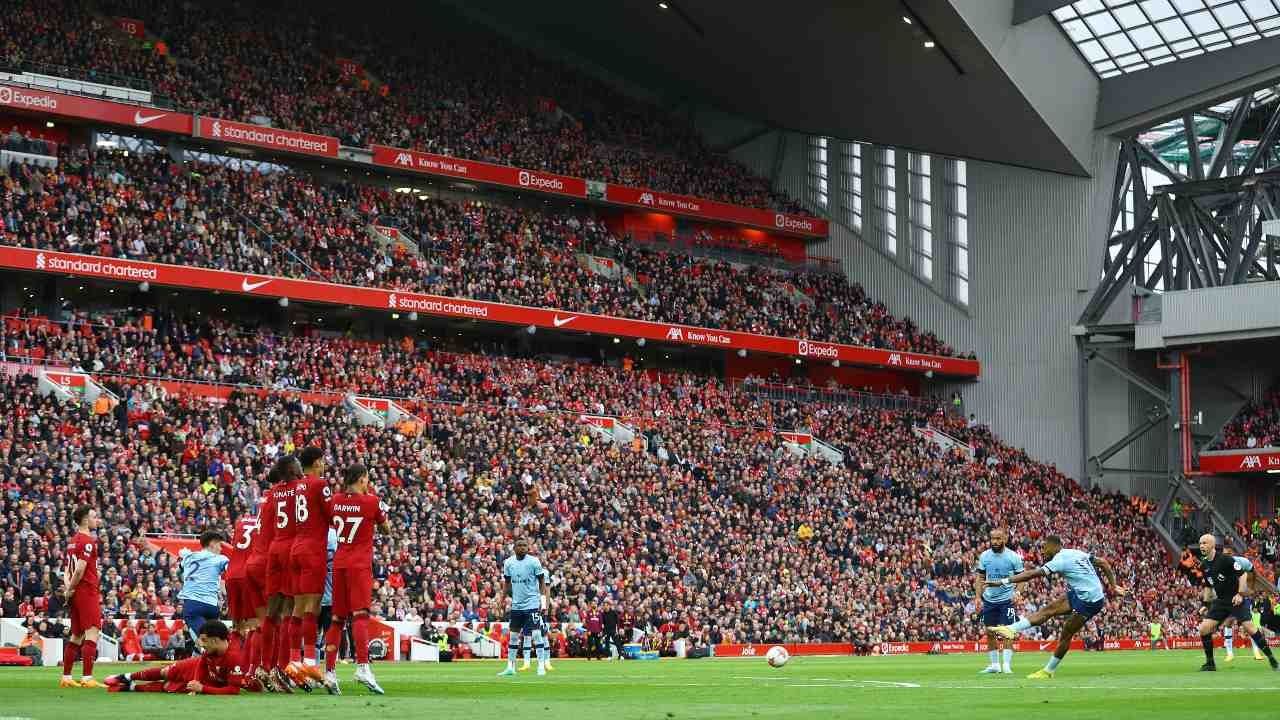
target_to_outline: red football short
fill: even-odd
[[[293,596],[294,594],[290,565],[291,545],[285,545],[277,546],[273,545],[269,551],[265,587],[266,594],[268,598],[275,595]]]
[[[333,574],[332,611],[333,617],[348,617],[355,611],[368,609],[370,607],[373,588],[373,578],[371,569],[335,569]]]
[[[77,589],[70,602],[71,632],[72,637],[82,635],[88,629],[102,627],[102,616],[100,598],[97,592],[97,588],[87,588],[83,590]]]
[[[326,577],[328,571],[326,553],[322,546],[320,553],[304,550],[295,545],[294,551],[290,557],[290,566],[291,580],[295,595],[323,595]]]
[[[233,578],[225,580],[226,585],[228,613],[232,620],[249,620],[256,617],[256,608],[265,607],[265,600],[262,596],[260,586],[247,577]]]

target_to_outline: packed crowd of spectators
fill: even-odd
[[[244,338],[249,329],[191,329],[158,315],[152,329],[84,323],[56,332],[30,318],[6,322],[6,349],[19,361],[41,345],[44,359],[73,360],[97,374],[123,400],[119,406],[63,404],[38,395],[32,377],[0,379],[0,413],[14,420],[0,428],[0,471],[7,533],[0,541],[0,577],[27,608],[57,612],[55,569],[73,505],[93,501],[103,512],[103,586],[108,614],[147,617],[170,613],[178,584],[175,561],[139,542],[147,532],[193,532],[209,526],[225,527],[251,508],[271,459],[312,442],[326,447],[336,468],[360,459],[374,469],[375,483],[391,505],[392,532],[377,546],[377,614],[401,619],[434,618],[481,623],[500,618],[500,566],[515,535],[528,535],[551,572],[556,622],[585,622],[611,601],[651,633],[740,641],[973,639],[979,634],[972,603],[972,569],[990,527],[1005,524],[1029,563],[1037,561],[1037,540],[1049,531],[1114,562],[1131,598],[1113,602],[1097,622],[1108,636],[1134,636],[1155,616],[1174,634],[1195,624],[1194,592],[1145,525],[1150,506],[1136,499],[1085,491],[1064,475],[997,441],[985,428],[935,412],[750,396],[707,376],[630,371],[600,365],[438,352],[404,340],[353,344],[349,340]],[[421,419],[422,434],[352,424],[341,404],[289,391],[243,389],[216,403],[135,375],[179,373],[204,379],[221,363],[247,363],[243,379],[270,387],[281,374],[316,391],[350,389],[352,381],[411,391],[405,405]],[[913,434],[911,426],[929,421],[964,437],[978,447],[976,462],[947,454]],[[843,462],[797,454],[781,445],[775,430],[809,431],[843,453]],[[637,434],[630,442],[614,442],[580,422],[583,412],[617,416]],[[1027,585],[1019,601],[1025,611],[1063,592],[1055,583]],[[275,349],[281,342],[299,343],[292,356]]]
[[[339,8],[297,7],[289,3],[204,5],[153,0],[51,1],[15,0],[0,19],[0,62],[15,67],[27,62],[71,67],[67,74],[117,83],[126,75],[164,102],[203,114],[337,136],[347,145],[386,144],[771,209],[803,213],[798,204],[772,191],[767,182],[733,161],[706,148],[691,122],[648,102],[634,99],[583,73],[525,50],[498,34],[455,17],[433,16],[360,24]],[[150,36],[146,40],[126,37],[94,14],[142,20]],[[422,42],[422,27],[431,26],[430,42]]]
[[[1280,387],[1276,387],[1257,400],[1250,400],[1227,424],[1222,430],[1221,437],[1214,449],[1239,449],[1273,447],[1280,446]]]
[[[260,172],[200,162],[176,164],[164,154],[87,149],[63,147],[57,171],[14,165],[5,178],[0,210],[6,243],[30,247],[296,277],[624,317],[952,356],[955,350],[907,318],[896,318],[840,273],[793,271],[739,265],[667,251],[618,237],[595,218],[568,213],[407,194],[348,183],[323,183],[308,175],[286,171]],[[411,250],[380,243],[366,231],[373,222],[393,222],[417,243]],[[582,253],[612,257],[625,267],[616,279],[591,271],[579,260]]]

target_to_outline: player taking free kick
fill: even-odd
[[[1057,648],[1044,668],[1029,675],[1028,679],[1051,679],[1061,661],[1069,651],[1071,640],[1091,618],[1100,613],[1105,608],[1106,592],[1098,574],[1099,569],[1106,578],[1107,584],[1117,597],[1123,597],[1127,591],[1116,583],[1113,569],[1107,561],[1080,550],[1063,548],[1061,538],[1050,534],[1042,543],[1042,553],[1046,560],[1043,566],[998,580],[987,580],[987,586],[1007,586],[1043,577],[1061,576],[1068,586],[1066,595],[1029,616],[1024,616],[1014,623],[991,628],[997,635],[1011,640],[1030,627],[1038,626],[1054,617],[1068,615],[1060,630]]]

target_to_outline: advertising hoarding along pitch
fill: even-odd
[[[5,246],[0,246],[0,267],[120,281],[157,283],[163,285],[332,304],[482,321],[662,341],[734,351],[743,350],[815,360],[922,373],[928,371],[958,377],[978,377],[980,364],[973,360],[666,323],[432,295],[395,290],[353,286],[305,280]]]

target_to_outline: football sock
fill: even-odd
[[[273,666],[283,671],[288,663],[289,618],[282,618],[278,622],[276,629],[276,638],[273,650]]]
[[[316,646],[318,631],[318,624],[315,612],[308,612],[301,618],[300,625],[301,638],[303,645],[302,652],[304,660],[309,661],[309,664],[314,664],[316,657]]]
[[[326,670],[331,672],[335,670],[338,658],[344,621],[340,619],[335,619],[331,624],[325,636],[325,664]]]
[[[1254,634],[1251,637],[1252,641],[1257,649],[1261,650],[1264,655],[1269,658],[1273,657],[1273,653],[1260,630],[1256,630]]]
[[[302,618],[295,616],[289,618],[288,644],[287,657],[286,662],[292,662],[301,660],[302,656],[301,643],[302,645]]]
[[[1201,638],[1206,660],[1208,664],[1214,664],[1213,653],[1214,648],[1213,645],[1213,640],[1212,635],[1202,635]]]
[[[268,670],[274,668],[274,651],[276,635],[276,627],[275,620],[269,616],[264,618],[258,632],[259,636],[258,647],[258,666]]]
[[[1007,648],[1003,650],[1003,663],[1006,668],[1011,666],[1011,662],[1013,654],[1013,650]]]
[[[541,629],[535,629],[532,633],[532,642],[537,651],[537,656],[540,667],[544,661],[543,656],[545,648],[545,643]]]
[[[1060,664],[1061,659],[1056,656],[1051,656],[1048,661],[1044,669],[1049,672],[1054,672]]]
[[[999,651],[995,650],[989,650],[988,654],[989,658],[990,667],[997,667],[999,663]]]
[[[1234,631],[1232,627],[1228,627],[1223,630],[1224,642],[1224,647],[1228,655],[1233,654],[1234,648]]]
[[[248,634],[245,645],[248,649],[248,662],[250,668],[256,668],[260,664],[261,650],[261,630],[255,629]]]
[[[65,646],[63,658],[63,676],[66,678],[71,678],[72,668],[80,652],[81,646],[79,643],[75,643],[68,641]]]
[[[1010,626],[1011,629],[1020,633],[1032,627],[1031,623],[1025,616],[1021,616],[1017,621]]]
[[[367,615],[359,615],[354,618],[352,633],[352,638],[355,645],[355,653],[358,664],[365,665],[369,664],[369,619]]]
[[[164,679],[161,673],[163,668],[155,667],[145,669],[131,673],[125,677],[134,682],[149,682],[160,681]]]
[[[130,691],[134,692],[165,692],[165,682],[147,682],[140,684],[135,684]]]
[[[91,679],[93,675],[93,668],[98,654],[96,641],[90,640],[85,640],[82,645],[81,649],[83,672],[84,679]]]

